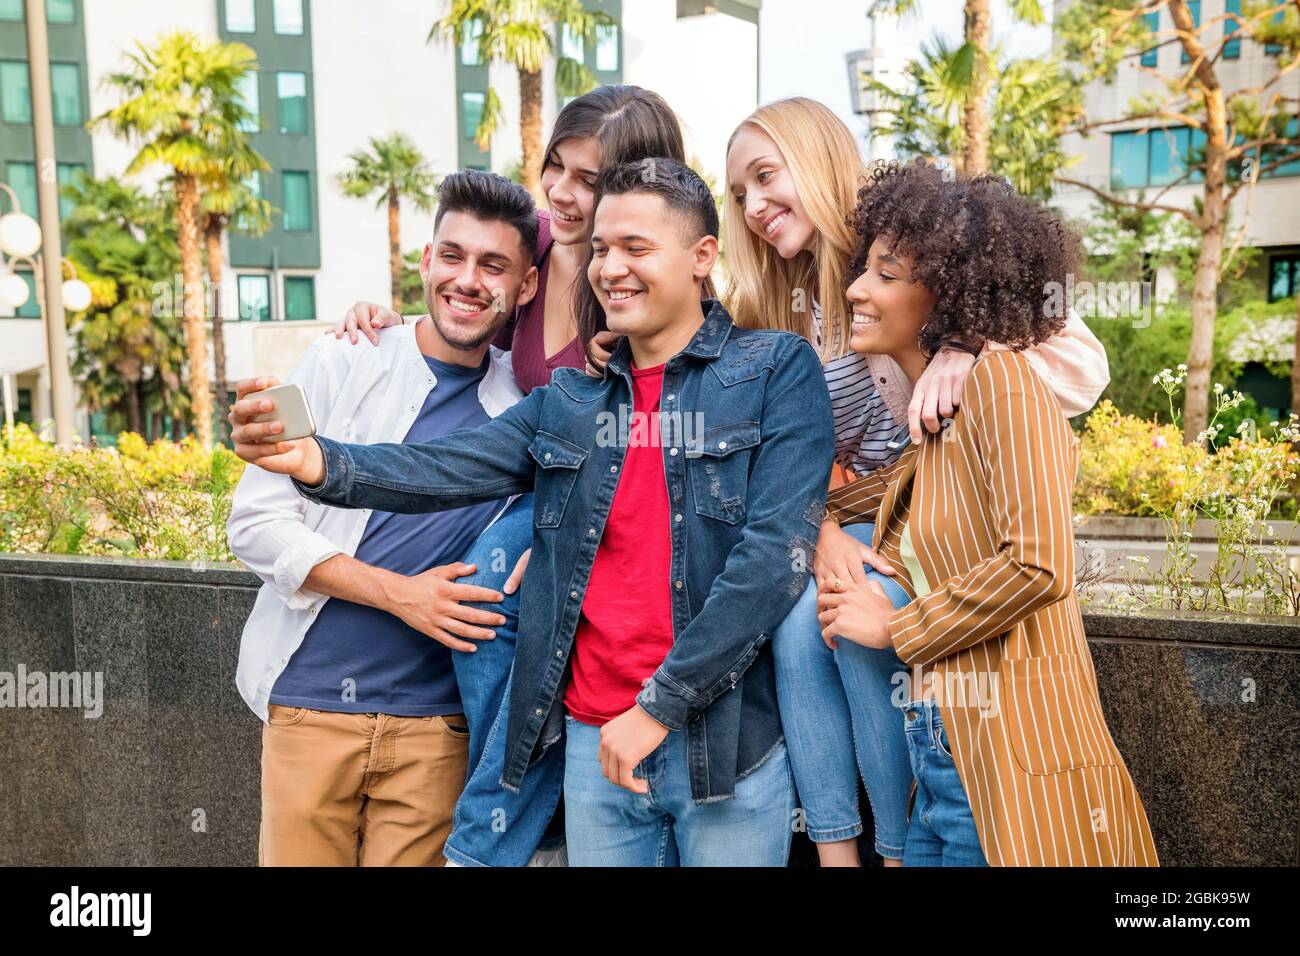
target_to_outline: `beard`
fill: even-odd
[[[436,305],[441,293],[436,293],[428,282],[424,284],[424,299],[428,313],[439,336],[450,346],[461,351],[474,351],[494,338],[505,322],[511,310],[503,309],[498,312],[493,305],[488,306],[494,318],[476,329],[469,329],[440,317]]]

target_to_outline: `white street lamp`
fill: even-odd
[[[40,227],[34,219],[19,210],[0,217],[0,251],[10,256],[31,256],[40,250],[42,238]]]
[[[92,293],[90,288],[85,282],[75,277],[66,281],[62,285],[64,306],[68,312],[82,312],[90,306],[92,299]]]
[[[26,282],[20,275],[10,273],[0,278],[0,305],[16,310],[25,304],[30,296],[30,289]]]

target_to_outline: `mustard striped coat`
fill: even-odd
[[[1072,486],[1077,462],[1076,441],[1055,397],[1020,353],[988,352],[971,370],[955,420],[941,435],[928,435],[891,466],[831,492],[830,515],[842,524],[875,519],[875,547],[902,570],[899,541],[906,522],[921,569],[934,590],[893,613],[888,626],[896,652],[937,695],[958,771],[968,796],[985,855],[991,865],[1159,865],[1141,800],[1103,718],[1096,678],[1073,585]],[[906,572],[899,570],[899,582],[916,597]]]

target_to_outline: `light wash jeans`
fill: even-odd
[[[939,706],[932,701],[910,701],[904,709],[905,735],[917,786],[916,798],[907,834],[903,858],[905,866],[945,866],[982,867],[988,865],[980,844],[969,801],[954,763]]]
[[[636,794],[604,778],[598,758],[601,728],[566,717],[565,798],[565,826],[570,866],[624,867],[713,866],[786,867],[793,832],[794,792],[784,744],[779,742],[762,763],[737,782],[735,797],[698,805],[692,801],[684,731],[671,731],[657,748],[638,765],[633,775],[649,782],[648,794]]]
[[[466,866],[525,866],[538,847],[561,796],[563,780],[563,757],[559,744],[549,747],[541,760],[527,771],[517,795],[500,786],[503,769],[510,683],[518,632],[519,590],[499,603],[470,603],[477,607],[504,615],[506,624],[492,627],[497,636],[491,641],[476,641],[476,653],[453,652],[455,674],[470,733],[467,781],[453,813],[453,828],[443,851],[448,860]],[[533,525],[533,495],[521,495],[499,519],[483,532],[464,561],[478,566],[475,573],[456,582],[501,590],[522,552],[531,546]]]
[[[817,583],[810,579],[807,590],[773,635],[778,700],[792,770],[808,833],[813,842],[833,842],[858,836],[863,830],[858,798],[859,773],[866,787],[874,819],[876,852],[888,859],[902,859],[907,828],[907,805],[912,779],[899,704],[907,696],[909,671],[892,649],[872,649],[842,639],[834,652],[824,644],[816,611]],[[867,577],[880,583],[896,608],[911,600],[894,578],[871,570]],[[845,526],[843,530],[870,547],[875,527],[868,522]],[[903,697],[893,700],[897,687]]]

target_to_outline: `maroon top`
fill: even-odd
[[[553,243],[548,211],[538,210],[539,229],[535,264],[539,270],[536,296],[528,303],[517,309],[495,338],[493,344],[512,353],[512,364],[516,382],[525,395],[535,388],[549,383],[553,370],[563,367],[585,368],[586,360],[580,339],[576,336],[554,355],[548,358],[545,354],[544,331],[544,313],[549,267],[549,252]]]

